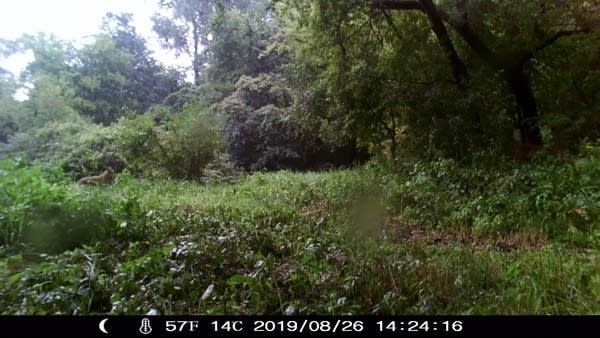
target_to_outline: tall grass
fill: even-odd
[[[2,232],[17,234],[3,237],[0,307],[3,313],[116,313],[139,314],[155,309],[160,313],[255,314],[576,314],[600,312],[599,220],[600,194],[595,182],[600,182],[600,159],[591,155],[530,163],[471,164],[467,166],[448,160],[429,162],[406,159],[399,163],[372,163],[353,169],[314,173],[259,173],[241,178],[238,184],[202,185],[185,181],[136,179],[122,172],[111,187],[81,187],[56,179],[42,177],[40,169],[2,163],[4,197]],[[57,240],[73,235],[48,225],[61,222],[66,230],[83,223],[89,234],[67,245],[38,246],[38,251],[72,250],[33,259],[18,253],[31,246],[24,229],[46,226],[55,230]],[[11,180],[19,184],[8,187]]]

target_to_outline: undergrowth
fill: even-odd
[[[316,173],[256,173],[233,184],[200,184],[187,181],[138,179],[123,171],[110,186],[77,186],[58,172],[4,160],[0,168],[0,258],[0,307],[2,314],[88,314],[93,313],[142,314],[154,310],[163,314],[577,314],[600,312],[600,267],[597,262],[600,245],[600,160],[595,154],[574,158],[550,159],[527,163],[508,162],[461,164],[451,160],[425,161],[407,159],[393,164],[374,161],[358,168]]]

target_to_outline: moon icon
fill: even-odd
[[[99,327],[100,331],[106,334],[108,334],[108,332],[105,327],[105,325],[106,323],[109,318],[104,318],[106,319],[101,320],[99,324]]]

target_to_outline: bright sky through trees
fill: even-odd
[[[24,34],[35,34],[39,32],[51,33],[64,40],[81,41],[87,37],[99,32],[102,19],[107,12],[120,13],[124,12],[133,13],[134,21],[138,33],[148,40],[150,49],[155,51],[155,58],[166,65],[189,65],[185,55],[176,57],[171,53],[160,48],[156,35],[152,30],[151,15],[160,10],[156,0],[54,0],[50,1],[42,0],[20,0],[18,1],[3,1],[0,6],[0,38],[12,40],[17,38]],[[32,55],[19,54],[6,59],[0,59],[1,67],[17,73],[32,59]]]

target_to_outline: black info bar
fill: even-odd
[[[0,336],[5,337],[42,337],[46,336],[69,337],[182,337],[216,336],[239,337],[251,336],[272,337],[288,336],[311,337],[343,336],[354,337],[500,337],[518,336],[523,337],[546,337],[567,336],[578,337],[596,337],[600,323],[600,316],[203,316],[98,316],[0,316]]]

